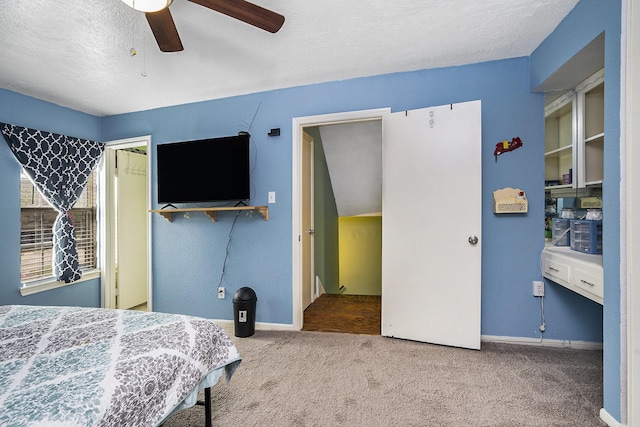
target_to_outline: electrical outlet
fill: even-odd
[[[533,296],[536,297],[543,297],[544,295],[544,282],[542,281],[533,281]]]
[[[224,299],[225,297],[225,288],[223,287],[218,287],[217,291],[218,293],[218,298],[220,299]]]

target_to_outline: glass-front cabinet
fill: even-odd
[[[551,104],[546,108],[545,127],[545,187],[549,189],[554,188],[572,188],[574,183],[573,176],[576,160],[574,153],[575,138],[574,123],[575,95],[571,93],[563,96]]]
[[[603,76],[595,81],[585,89],[586,90],[578,95],[584,98],[582,102],[584,106],[582,119],[584,124],[583,126],[578,125],[579,130],[583,129],[583,134],[579,134],[579,139],[584,147],[584,182],[585,186],[598,185],[602,185],[604,164],[603,162],[604,156],[604,85]]]
[[[604,70],[600,70],[573,89],[565,92],[546,105],[545,110],[545,187],[546,191],[572,189],[601,188],[603,178],[604,124]]]

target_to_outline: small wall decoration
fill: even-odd
[[[506,187],[506,188],[494,191],[493,193],[494,201],[494,213],[524,213],[528,212],[528,203],[525,192],[517,188]]]
[[[499,155],[500,155],[506,152],[509,152],[521,147],[523,145],[521,140],[519,137],[515,137],[510,141],[506,140],[497,143],[494,151],[494,155],[496,162]]]

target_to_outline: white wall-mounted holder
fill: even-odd
[[[525,192],[520,189],[507,187],[493,192],[493,201],[494,213],[500,214],[513,213],[528,213],[528,203]]]

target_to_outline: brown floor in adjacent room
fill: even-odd
[[[381,335],[381,296],[333,294],[323,294],[312,303],[304,312],[304,320],[303,331],[337,332],[372,335]]]

